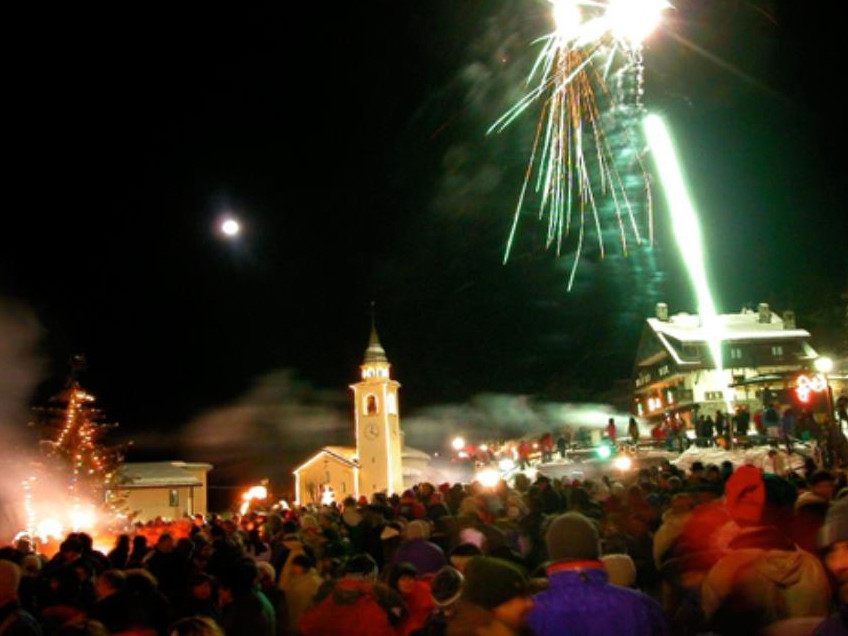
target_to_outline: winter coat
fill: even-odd
[[[41,628],[33,616],[21,607],[19,602],[13,600],[0,607],[0,633],[4,636],[41,636],[42,632]]]
[[[295,534],[291,534],[284,537],[282,543],[287,551],[287,556],[277,583],[279,588],[287,591],[287,587],[292,574],[292,563],[295,557],[306,554],[304,545]]]
[[[342,579],[336,583],[332,592],[319,603],[305,611],[298,624],[299,633],[305,636],[334,636],[343,632],[347,636],[396,636],[397,633],[392,625],[387,608],[378,594],[377,586],[367,582]]]
[[[728,626],[739,627],[756,631],[774,622],[791,618],[826,616],[829,611],[830,588],[826,572],[817,558],[802,550],[770,550],[759,548],[744,548],[731,551],[719,560],[708,573],[702,584],[702,608],[709,624],[720,632]]]
[[[608,575],[600,561],[587,562],[554,564],[548,568],[549,588],[534,597],[534,606],[528,615],[528,623],[535,636],[581,635],[585,634],[619,636],[637,635],[652,636],[661,636],[669,632],[660,605],[650,597],[637,591],[609,584]]]
[[[300,576],[291,572],[284,589],[288,613],[289,627],[293,634],[303,613],[312,605],[316,594],[323,581],[315,569],[311,569]]]
[[[464,602],[458,602],[455,613],[447,620],[447,636],[516,636],[516,632],[504,623],[498,620],[486,609],[476,605]]]
[[[272,605],[265,595],[257,589],[237,597],[231,602],[223,607],[221,625],[227,636],[239,636],[249,634],[253,636],[276,636],[276,616]]]
[[[417,580],[414,588],[411,594],[402,596],[408,615],[398,624],[398,633],[402,636],[408,636],[423,628],[426,623],[431,612],[435,606],[431,597],[431,588],[429,582],[421,580]]]

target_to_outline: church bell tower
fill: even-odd
[[[391,368],[373,322],[371,333],[361,369],[360,381],[352,385],[357,455],[359,462],[359,493],[370,497],[373,492],[399,493],[403,492],[402,457],[402,434],[400,428],[398,392],[400,384],[389,376]]]

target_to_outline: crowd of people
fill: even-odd
[[[413,636],[601,634],[848,634],[848,501],[845,472],[827,471],[808,461],[805,470],[779,477],[752,466],[694,464],[685,472],[668,462],[629,475],[581,482],[517,475],[513,484],[421,484],[399,495],[377,494],[327,505],[305,505],[280,513],[251,512],[226,518],[201,516],[175,525],[118,537],[111,552],[99,552],[85,533],[67,535],[54,557],[46,559],[26,536],[0,551],[0,636],[103,634],[166,636],[204,635],[311,636],[327,634]]]

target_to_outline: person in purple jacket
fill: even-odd
[[[534,605],[527,622],[535,636],[554,636],[591,634],[596,635],[627,636],[632,635],[661,636],[669,632],[660,604],[641,592],[610,584],[608,575],[600,558],[598,527],[587,517],[574,511],[557,516],[550,524],[546,534],[546,542],[550,564],[547,568],[549,588],[533,597]]]
[[[404,531],[405,538],[392,559],[390,567],[394,567],[400,563],[405,562],[411,563],[417,569],[419,576],[424,576],[434,574],[448,562],[442,549],[434,543],[429,541],[431,525],[427,520],[416,520],[408,523]]]

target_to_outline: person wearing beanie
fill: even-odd
[[[823,561],[832,580],[836,603],[836,612],[816,629],[815,636],[828,636],[848,633],[848,499],[840,499],[833,503],[827,513],[825,522],[819,533],[818,545]]]
[[[376,561],[368,554],[362,553],[353,556],[348,560],[342,578],[323,585],[315,599],[315,604],[304,611],[297,625],[297,633],[301,636],[332,636],[343,633],[347,636],[398,636],[397,626],[405,617],[404,603],[400,595],[388,586],[377,582],[378,571]]]
[[[794,528],[793,537],[801,548],[815,554],[817,550],[816,542],[818,533],[823,524],[835,490],[835,476],[826,470],[816,470],[806,481],[805,487],[797,498],[794,507],[793,524]]]
[[[549,524],[545,538],[550,563],[547,568],[549,588],[533,596],[534,606],[528,616],[528,623],[535,636],[551,636],[563,634],[563,626],[568,626],[568,633],[618,636],[639,635],[662,635],[669,632],[660,604],[638,591],[614,585],[610,582],[608,573],[601,559],[598,527],[592,520],[580,513],[570,512],[558,516]]]
[[[305,554],[299,554],[293,558],[291,564],[290,575],[283,589],[286,601],[289,633],[295,633],[299,621],[304,612],[312,603],[322,584],[323,580],[315,568],[312,559]]]
[[[245,633],[253,634],[257,636],[276,636],[276,615],[272,604],[260,590],[257,584],[259,572],[255,562],[249,557],[243,557],[229,565],[220,578],[219,598],[221,606],[221,625],[228,636]]]
[[[756,467],[749,465],[745,465],[736,469],[725,484],[725,506],[732,520],[740,526],[755,526],[759,524],[765,507],[766,493],[762,472]]]
[[[785,520],[791,520],[793,505],[797,496],[793,485],[778,475],[765,476],[754,466],[742,466],[735,471],[726,484],[725,508],[737,527],[725,543],[722,555],[711,567],[701,582],[700,593],[705,630],[720,633],[761,633],[766,630],[789,629],[798,622],[826,616],[828,612],[829,584],[822,563],[812,554],[798,547],[790,537],[791,528]]]
[[[408,636],[419,631],[425,624],[434,605],[431,595],[430,581],[419,578],[417,570],[411,563],[401,562],[392,569],[389,575],[389,586],[399,594],[403,600],[406,610],[406,615],[399,623],[396,628],[399,636]]]
[[[460,573],[464,572],[467,564],[473,557],[482,555],[482,551],[475,543],[461,543],[452,549],[448,554],[450,565],[457,569]]]
[[[256,562],[258,573],[259,592],[264,595],[273,608],[276,621],[275,623],[276,635],[281,636],[288,633],[288,608],[287,604],[286,593],[276,585],[276,570],[270,563],[263,561]]]
[[[19,566],[11,561],[4,559],[0,559],[0,633],[18,636],[41,636],[42,631],[39,625],[31,614],[22,608],[18,596],[18,589],[21,579],[21,572]]]
[[[527,612],[533,607],[528,580],[524,572],[515,564],[495,558],[483,556],[476,556],[469,561],[466,568],[462,588],[455,612],[447,621],[447,636],[508,636],[520,634],[524,628]]]
[[[416,636],[445,636],[447,632],[447,626],[448,622],[454,614],[456,606],[461,594],[464,581],[463,575],[456,569],[450,566],[443,566],[430,581],[430,591],[433,608],[430,612],[425,623]]]

